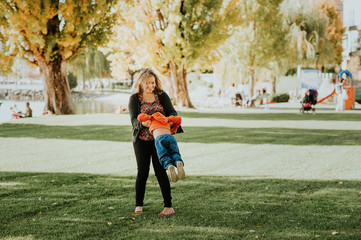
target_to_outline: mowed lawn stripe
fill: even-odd
[[[344,130],[306,129],[278,128],[242,128],[220,127],[184,127],[185,133],[176,135],[177,141],[182,142],[209,143],[228,143],[265,144],[309,145],[361,145],[361,130]],[[4,138],[9,137],[28,137],[44,139],[46,138],[63,139],[94,140],[114,141],[123,142],[131,142],[131,126],[88,125],[84,126],[54,126],[31,124],[2,124],[0,127],[0,137]]]
[[[352,112],[340,113],[318,113],[314,115],[310,113],[303,114],[297,113],[212,113],[190,112],[186,112],[180,111],[179,114],[182,117],[193,118],[197,118],[224,119],[247,120],[268,120],[272,121],[281,120],[287,120],[304,121],[311,120],[334,121],[361,121],[361,112],[357,112],[353,113]]]
[[[206,143],[192,143],[178,142],[180,151],[185,164],[187,175],[241,176],[248,178],[326,179],[338,179],[361,180],[359,158],[361,151],[360,146],[320,146],[284,145],[264,144]],[[0,171],[40,172],[67,172],[111,174],[124,176],[133,175],[137,172],[136,160],[131,142],[97,141],[91,141],[59,139],[9,138],[0,138],[0,156],[7,156],[0,159]]]

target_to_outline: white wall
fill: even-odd
[[[360,30],[361,28],[361,1],[359,0],[343,0],[343,24],[345,27],[354,26],[358,26]]]
[[[351,59],[350,58],[349,56],[350,52],[353,52],[357,50],[358,44],[358,38],[359,36],[358,31],[361,30],[361,0],[343,0],[343,24],[346,29],[345,33],[345,37],[343,42],[343,46],[344,50],[342,55],[343,55],[342,69],[346,69],[347,65],[347,60]],[[348,29],[351,26],[356,26],[357,28],[358,30],[353,30]]]

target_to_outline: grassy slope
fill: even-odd
[[[44,174],[30,173],[0,173],[0,196],[1,200],[0,237],[25,237],[31,235],[36,239],[204,239],[255,239],[256,237],[266,239],[317,239],[325,239],[331,236],[335,239],[360,239],[361,205],[360,182],[352,181],[323,181],[265,180],[245,180],[228,177],[193,177],[172,185],[173,196],[176,215],[169,217],[161,217],[156,214],[162,209],[160,189],[153,175],[148,181],[144,214],[132,214],[134,193],[134,177],[118,177],[102,175],[48,173]],[[339,232],[333,236],[331,232]],[[19,183],[14,185],[8,183]]]

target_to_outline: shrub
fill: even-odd
[[[292,68],[288,69],[285,75],[286,76],[292,76],[296,74],[297,74],[297,68]]]
[[[289,100],[289,94],[285,93],[286,94],[282,94],[273,96],[271,101],[274,102],[288,102]]]
[[[67,77],[68,77],[68,80],[70,89],[74,89],[77,85],[77,78],[74,74],[70,72]]]

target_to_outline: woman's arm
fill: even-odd
[[[166,117],[167,116],[176,116],[178,115],[172,104],[170,99],[167,93],[165,92],[163,92],[159,97],[161,103],[164,109]]]
[[[142,128],[142,124],[137,118],[139,114],[138,104],[137,100],[137,96],[138,95],[134,94],[130,97],[128,107],[130,115],[131,121],[134,130],[135,129],[140,129]]]
[[[174,108],[168,95],[166,92],[163,92],[159,97],[160,102],[162,105],[164,109],[166,117],[173,116],[178,116],[177,112]],[[183,131],[182,127],[180,125],[177,130],[177,133],[182,133]],[[173,123],[170,123],[170,126],[173,127]]]

